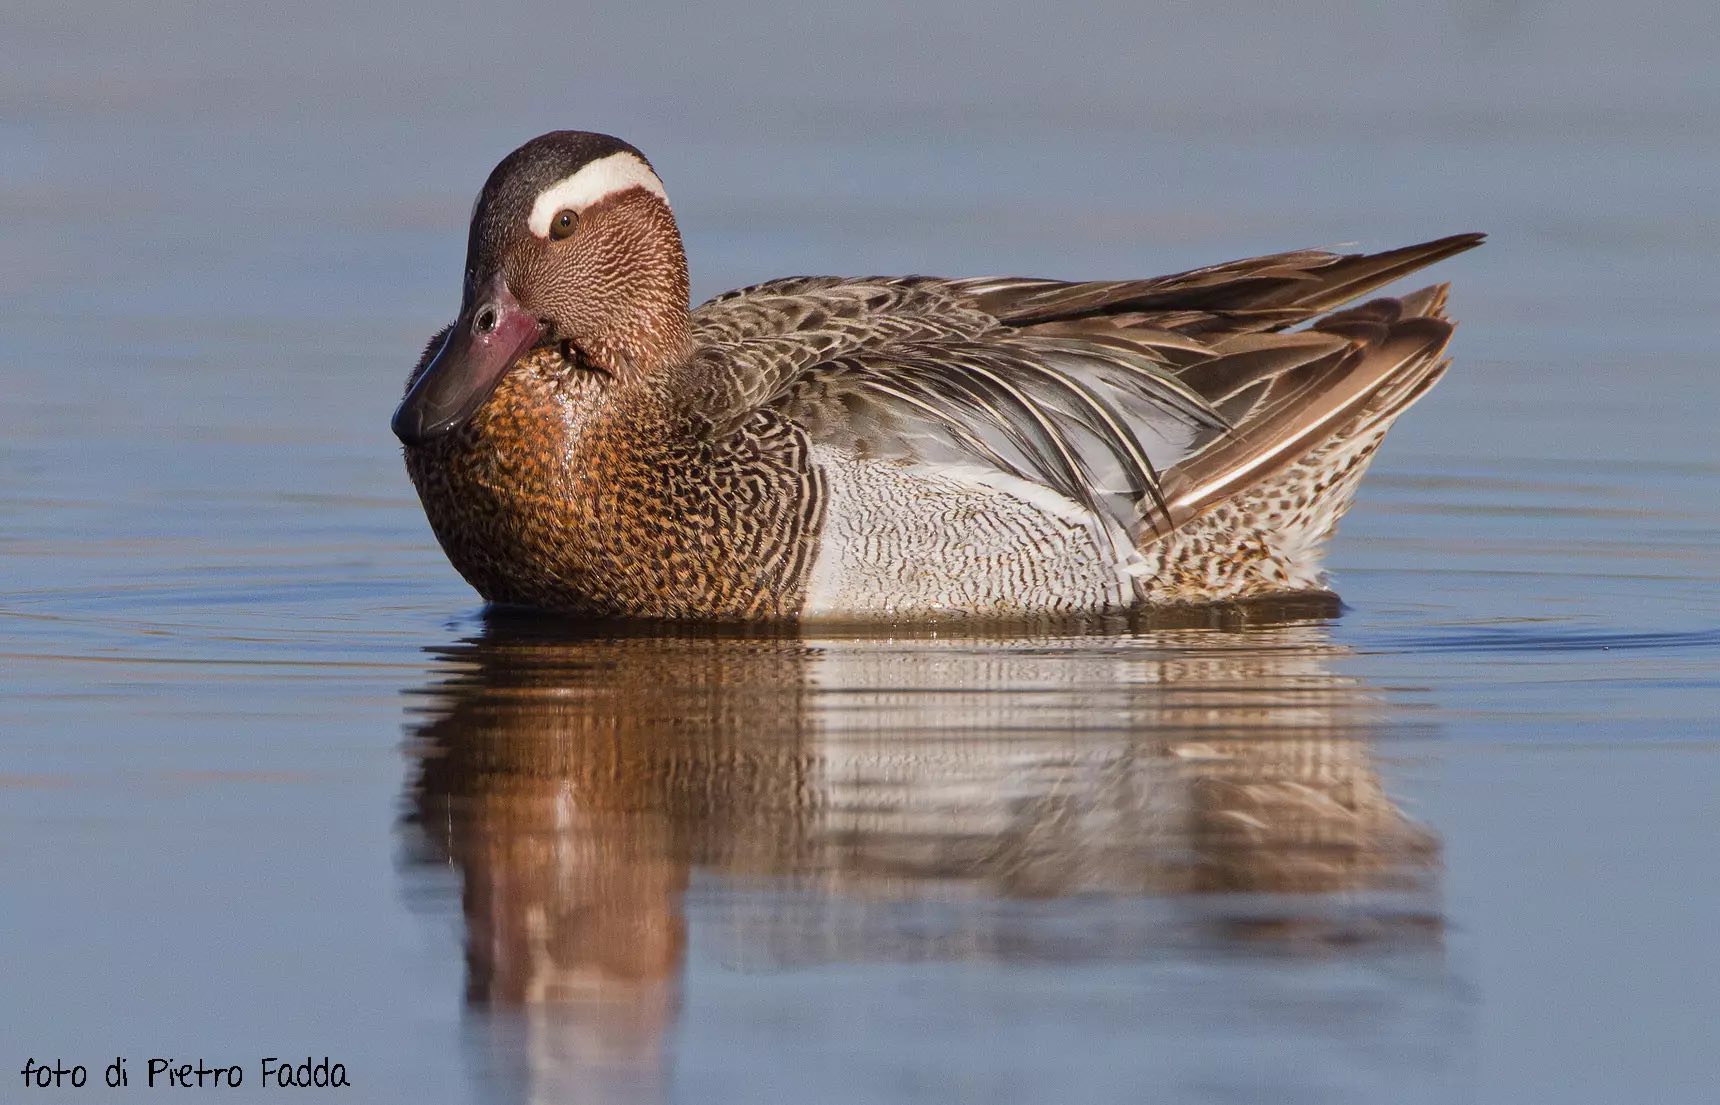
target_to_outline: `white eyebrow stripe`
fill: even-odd
[[[588,163],[576,172],[539,193],[528,217],[529,230],[538,237],[547,237],[551,220],[559,211],[569,208],[580,211],[606,197],[633,187],[642,187],[667,203],[666,193],[659,179],[641,159],[626,151],[619,151]]]

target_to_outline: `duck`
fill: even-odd
[[[1447,284],[1364,300],[1376,288],[1483,242],[1471,232],[1369,255],[1303,248],[1151,278],[1085,281],[1019,277],[787,277],[728,292],[690,309],[688,261],[663,182],[643,153],[619,137],[563,130],[534,138],[503,158],[484,183],[471,215],[459,315],[424,347],[391,423],[432,531],[455,569],[489,604],[581,616],[728,622],[1078,615],[1250,600],[1327,589],[1323,554],[1388,430],[1448,369]]]

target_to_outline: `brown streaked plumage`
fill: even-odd
[[[1321,586],[1320,553],[1390,423],[1439,377],[1449,336],[1444,286],[1338,310],[1397,277],[1480,243],[1466,234],[1370,256],[1297,250],[1143,281],[1071,282],[1019,278],[793,277],[727,293],[688,312],[685,254],[660,183],[639,151],[609,136],[557,131],[520,147],[492,172],[473,213],[461,317],[427,348],[393,423],[433,528],[456,568],[486,599],[576,613],[726,619],[861,616],[1009,615],[1235,599]]]

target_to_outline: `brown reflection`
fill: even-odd
[[[846,633],[682,635],[613,631],[576,635],[540,623],[490,619],[481,634],[447,650],[413,730],[408,820],[427,860],[451,864],[461,875],[469,1002],[522,1010],[532,1097],[577,1083],[585,1100],[607,1081],[661,1082],[688,939],[689,888],[697,879],[700,933],[723,962],[754,966],[882,959],[964,958],[1076,961],[1243,947],[1326,952],[1379,938],[1437,939],[1436,842],[1393,807],[1370,760],[1374,738],[1397,731],[1378,698],[1330,669],[1341,652],[1318,623],[953,636],[930,630],[890,637]],[[914,904],[946,906],[932,919]]]

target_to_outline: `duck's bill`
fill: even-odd
[[[392,418],[393,433],[407,446],[423,445],[452,432],[468,421],[491,395],[509,368],[544,336],[543,323],[523,310],[501,279],[494,280],[480,292],[456,322],[442,346],[408,392]]]

